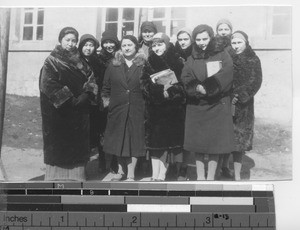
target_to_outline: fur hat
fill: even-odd
[[[148,30],[152,32],[157,33],[157,29],[155,24],[154,23],[149,21],[146,21],[142,23],[141,27],[141,31],[142,33],[146,30]]]
[[[170,44],[170,38],[165,34],[160,32],[158,33],[157,33],[153,36],[152,45],[158,42],[162,42],[165,43],[166,47],[168,48]]]
[[[66,27],[62,29],[59,34],[58,41],[61,42],[62,38],[68,34],[70,34],[70,33],[75,35],[76,38],[76,42],[78,42],[79,33],[78,32],[75,28],[71,27]]]
[[[132,35],[127,35],[123,36],[123,37],[121,41],[121,43],[122,45],[122,41],[125,39],[129,39],[130,40],[135,44],[136,52],[138,52],[139,48],[139,44],[136,37]]]
[[[247,45],[248,44],[249,44],[248,36],[245,32],[241,31],[236,31],[232,34],[231,39],[238,38],[243,39]]]
[[[193,31],[192,33],[192,37],[194,41],[196,37],[199,33],[202,33],[206,31],[210,37],[211,38],[215,37],[214,36],[214,32],[212,28],[212,27],[209,26],[205,24],[201,24],[201,25],[196,26]]]
[[[185,27],[181,29],[180,29],[177,34],[177,39],[179,35],[183,33],[187,33],[189,36],[192,42],[193,42],[192,33],[192,32],[189,28]]]
[[[105,31],[102,33],[101,44],[102,49],[103,47],[103,43],[107,40],[113,41],[115,44],[117,49],[119,48],[120,44],[120,43],[117,36],[111,32],[109,31]]]
[[[220,19],[217,23],[216,27],[216,31],[218,31],[218,27],[222,24],[227,24],[232,32],[232,26],[231,22],[227,19]]]

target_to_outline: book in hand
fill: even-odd
[[[211,61],[206,63],[207,71],[207,77],[210,77],[214,75],[219,72],[222,67],[222,62],[220,61]]]
[[[154,74],[150,75],[150,77],[153,83],[156,83],[164,86],[165,91],[166,90],[174,84],[178,82],[178,81],[174,72],[175,71],[169,70],[171,69],[167,69],[162,71],[161,71]]]

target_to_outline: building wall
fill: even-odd
[[[261,60],[263,72],[263,82],[262,87],[256,97],[256,116],[268,120],[275,120],[281,123],[290,124],[292,117],[292,76],[291,69],[292,65],[291,52],[291,36],[272,36],[270,33],[270,7],[208,7],[186,8],[188,17],[185,24],[192,29],[197,25],[202,24],[206,24],[211,25],[214,29],[218,20],[222,18],[227,18],[233,23],[233,31],[243,29],[249,36],[251,45],[256,51]],[[39,96],[38,83],[39,73],[45,59],[57,43],[57,39],[60,29],[66,26],[72,26],[76,28],[80,34],[89,33],[96,35],[98,39],[102,39],[100,35],[103,30],[101,26],[102,12],[102,8],[46,8],[45,13],[45,28],[43,41],[30,41],[20,42],[20,15],[21,9],[16,9],[12,10],[8,68],[7,93],[25,96]],[[147,9],[142,9],[143,20],[146,20]]]

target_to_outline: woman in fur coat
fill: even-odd
[[[233,83],[232,103],[235,107],[234,122],[234,129],[236,145],[233,154],[234,166],[235,180],[240,180],[240,175],[242,164],[242,157],[245,152],[252,149],[254,122],[254,97],[260,88],[262,83],[262,73],[260,60],[252,49],[249,43],[247,34],[241,31],[237,31],[232,34],[231,43],[232,47],[236,53],[233,57],[234,68]]]
[[[131,35],[127,35],[122,38],[121,45],[121,50],[116,53],[115,57],[106,69],[102,91],[102,95],[104,106],[108,106],[108,120],[104,138],[104,149],[105,153],[116,155],[118,159],[118,173],[114,175],[113,180],[117,181],[125,179],[132,182],[135,178],[134,173],[138,157],[145,156],[145,143],[144,112],[145,104],[142,93],[140,82],[143,67],[146,59],[143,53],[138,52],[139,48],[137,39]],[[125,172],[127,167],[127,177]]]
[[[146,131],[146,145],[151,157],[152,169],[152,180],[157,181],[164,181],[168,167],[167,157],[169,153],[178,154],[182,153],[184,129],[184,113],[185,95],[183,87],[180,81],[181,70],[183,65],[180,60],[176,57],[173,44],[171,44],[168,36],[162,33],[158,33],[153,36],[152,49],[148,61],[144,68],[142,79],[142,87],[146,103],[145,123]],[[151,79],[151,75],[167,69],[173,70],[176,76],[178,83],[172,84],[166,87],[155,82]]]
[[[97,88],[96,84],[91,82],[87,83],[89,78],[93,77],[93,73],[87,64],[81,58],[76,46],[78,39],[78,31],[71,27],[65,27],[60,31],[59,38],[59,43],[45,61],[41,71],[39,82],[42,119],[42,123],[44,147],[44,161],[46,168],[45,180],[76,180],[80,181],[85,180],[85,166],[89,158],[89,108],[91,100],[93,100],[97,94]]]
[[[184,148],[188,151],[195,153],[197,173],[197,180],[205,180],[204,159],[205,153],[209,156],[207,180],[214,180],[215,173],[218,159],[220,154],[232,152],[234,148],[234,142],[233,125],[231,111],[230,91],[232,86],[233,76],[233,65],[232,60],[228,53],[223,50],[223,45],[218,43],[214,36],[213,29],[207,25],[199,25],[193,29],[193,38],[195,42],[193,49],[192,54],[185,63],[181,76],[187,95],[187,104],[185,125]]]

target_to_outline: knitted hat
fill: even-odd
[[[58,41],[61,42],[62,38],[68,34],[70,34],[70,33],[75,35],[76,38],[76,42],[78,42],[79,33],[78,32],[75,28],[71,27],[66,27],[62,29],[59,34]]]
[[[246,44],[249,44],[248,36],[245,32],[241,31],[236,31],[232,34],[231,39],[238,38],[239,38],[245,41]]]
[[[160,43],[161,42],[165,43],[166,47],[167,48],[168,48],[170,43],[170,38],[165,34],[160,32],[158,33],[157,33],[153,36],[152,45],[156,43]]]
[[[180,29],[177,34],[177,39],[179,35],[183,33],[187,33],[189,36],[192,42],[193,42],[192,33],[192,32],[189,28],[185,27],[181,29]]]
[[[196,37],[199,33],[202,33],[206,31],[210,37],[211,38],[215,37],[214,36],[214,32],[212,28],[212,27],[209,26],[205,24],[201,24],[201,25],[196,26],[193,31],[192,33],[192,37],[194,41]]]
[[[127,35],[123,36],[123,37],[121,41],[121,43],[122,45],[122,42],[124,39],[128,39],[132,41],[135,45],[136,52],[138,52],[139,48],[139,44],[136,37],[132,35]]]
[[[155,24],[154,23],[149,21],[146,21],[142,23],[141,28],[141,32],[145,32],[143,31],[148,30],[152,32],[157,33],[157,29]]]
[[[103,49],[103,44],[106,40],[110,40],[114,42],[117,48],[118,49],[120,45],[120,43],[116,35],[109,31],[104,31],[102,34],[101,42],[101,46]]]
[[[82,48],[88,40],[89,41],[93,41],[95,48],[94,52],[96,52],[96,50],[99,46],[99,42],[93,35],[89,34],[85,34],[81,36],[78,48],[80,53],[81,51],[82,53]]]
[[[218,31],[218,27],[222,24],[227,24],[232,32],[232,26],[231,22],[227,19],[220,19],[217,23],[216,27],[216,31]]]

